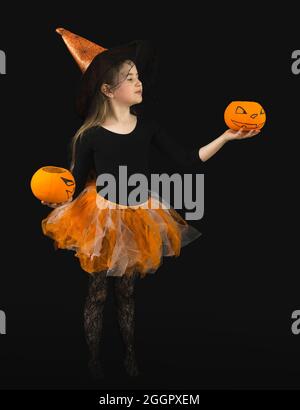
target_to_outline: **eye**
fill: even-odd
[[[127,77],[129,81],[132,81],[133,80],[132,76],[128,77],[130,76]],[[136,76],[139,81],[139,75]]]
[[[72,186],[74,185],[74,181],[68,179],[63,177],[61,177],[61,178],[66,185],[68,186]]]
[[[265,114],[264,110],[262,108],[260,115],[261,115]]]
[[[236,109],[236,112],[234,113],[239,114],[247,114],[247,112],[240,106],[239,105]]]

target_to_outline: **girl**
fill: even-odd
[[[68,202],[60,204],[42,203],[55,209],[42,222],[43,233],[53,239],[57,248],[74,250],[83,270],[89,273],[89,288],[84,310],[84,323],[86,338],[90,353],[89,369],[96,379],[104,376],[99,358],[104,306],[107,295],[108,278],[114,281],[115,300],[117,304],[118,322],[125,349],[124,363],[126,372],[133,377],[139,374],[134,345],[134,285],[137,277],[144,278],[147,274],[156,272],[162,262],[163,256],[179,256],[181,248],[200,236],[199,232],[185,221],[172,207],[154,209],[153,204],[163,205],[151,190],[144,204],[129,204],[118,197],[114,202],[97,193],[95,177],[107,172],[113,175],[119,185],[119,167],[126,164],[129,174],[139,173],[148,176],[148,148],[153,144],[180,165],[193,164],[201,165],[219,151],[228,141],[253,137],[260,130],[253,130],[248,132],[227,130],[208,145],[190,150],[178,145],[160,126],[156,121],[137,114],[134,107],[143,101],[143,84],[140,75],[149,87],[151,77],[149,73],[154,66],[153,55],[145,53],[145,43],[136,41],[124,46],[108,50],[89,42],[63,29],[58,29],[61,35],[84,73],[77,101],[77,109],[84,122],[72,140],[72,159],[70,167],[76,182],[76,191]],[[89,54],[93,48],[96,49],[95,56]]]

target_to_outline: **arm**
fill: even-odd
[[[78,196],[85,187],[89,173],[94,164],[92,142],[90,133],[86,132],[81,138],[77,139],[75,147],[75,162],[74,167],[72,173],[74,177],[76,185],[75,191],[73,195],[73,200]]]
[[[261,130],[252,130],[248,132],[241,129],[239,131],[235,131],[230,129],[226,130],[221,136],[217,138],[207,145],[200,148],[199,152],[199,156],[203,162],[207,161],[209,159],[214,155],[228,142],[232,140],[244,139],[252,137],[258,134]]]
[[[52,208],[57,208],[75,199],[80,193],[84,189],[90,169],[93,164],[93,153],[91,141],[89,133],[85,133],[87,134],[82,135],[81,139],[77,139],[75,147],[75,161],[74,168],[71,174],[74,176],[76,187],[72,197],[68,201],[61,203],[50,203],[42,201],[40,202],[44,205],[46,205]]]
[[[189,149],[177,143],[177,141],[170,137],[164,129],[164,128],[157,124],[155,125],[152,142],[158,149],[181,165],[187,166],[193,164],[197,164],[205,162],[218,152],[228,141],[249,138],[258,134],[261,130],[252,130],[248,132],[242,130],[236,131],[229,129],[222,134],[222,135],[203,147],[193,149]]]

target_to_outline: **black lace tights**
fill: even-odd
[[[90,353],[89,367],[93,377],[98,378],[103,377],[103,372],[99,357],[103,323],[103,315],[104,307],[107,295],[108,283],[108,278],[105,271],[95,273],[95,274],[89,278],[89,287],[84,310],[84,325],[86,338]],[[121,277],[112,277],[114,284],[114,293],[117,309],[119,327],[125,350],[124,366],[127,373],[132,376],[138,376],[138,370],[135,356],[134,341],[134,315],[135,311],[134,296],[134,286],[136,277],[135,274],[130,276],[125,275]]]

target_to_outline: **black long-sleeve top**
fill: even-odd
[[[147,176],[150,185],[149,172],[149,156],[150,144],[156,146],[159,150],[177,163],[183,166],[189,166],[195,164],[201,164],[202,162],[199,156],[199,147],[192,149],[187,149],[172,138],[156,120],[146,118],[138,116],[135,129],[130,134],[121,134],[113,132],[102,127],[92,127],[85,131],[81,138],[77,140],[75,148],[75,165],[72,173],[75,179],[76,187],[73,197],[74,200],[85,187],[91,168],[96,172],[96,176],[103,174],[113,174],[117,182],[116,194],[116,203],[128,205],[121,200],[118,194],[119,166],[126,165],[128,177],[133,174],[139,173]],[[135,187],[128,186],[128,195]]]

